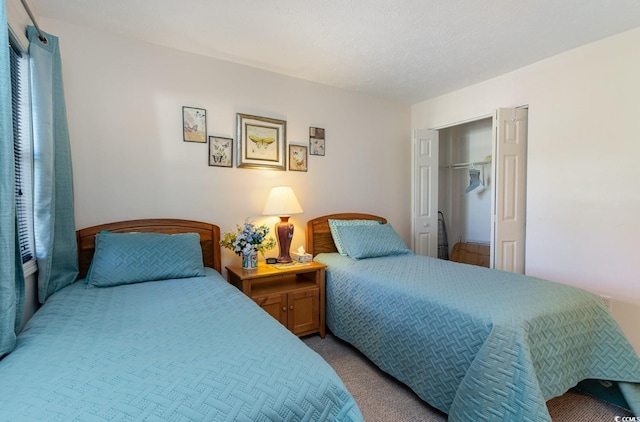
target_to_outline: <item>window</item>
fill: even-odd
[[[37,270],[35,255],[33,224],[33,152],[31,132],[30,101],[28,74],[28,59],[15,48],[12,43],[10,50],[11,79],[14,143],[14,154],[16,162],[15,174],[16,178],[16,211],[18,223],[18,232],[22,259],[25,276],[32,274]]]

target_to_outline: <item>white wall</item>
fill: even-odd
[[[486,115],[499,107],[510,107],[529,104],[529,114],[526,246],[526,273],[561,282],[613,297],[613,314],[638,351],[640,351],[640,327],[637,321],[640,314],[640,262],[638,258],[640,227],[640,164],[640,107],[640,28],[562,54],[491,80],[412,106],[412,125],[414,129],[440,127]]]
[[[44,30],[60,37],[67,111],[71,141],[75,191],[76,225],[80,228],[102,223],[127,219],[161,217],[196,219],[218,224],[223,232],[232,230],[247,218],[270,225],[278,221],[277,217],[262,217],[261,213],[271,186],[285,184],[292,186],[305,212],[290,219],[296,225],[292,249],[304,244],[306,221],[321,215],[338,212],[366,212],[385,216],[408,243],[410,239],[410,159],[411,154],[410,107],[387,101],[222,61],[127,39],[45,18],[40,23]],[[236,112],[287,120],[287,141],[308,146],[309,126],[326,128],[326,156],[309,156],[308,172],[271,171],[207,166],[207,144],[182,142],[182,105],[207,109],[208,134],[235,138]],[[239,258],[225,249],[222,266],[240,262]]]

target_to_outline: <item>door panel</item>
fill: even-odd
[[[318,329],[320,325],[319,310],[319,288],[313,288],[300,292],[290,293],[288,296],[289,313],[288,320],[289,327],[292,332],[297,335],[309,331],[313,331]]]
[[[415,145],[414,184],[415,188],[414,197],[414,225],[413,246],[416,254],[437,257],[437,234],[438,226],[437,222],[438,200],[438,175],[439,143],[438,132],[430,130],[416,130]]]
[[[271,294],[273,295],[258,296],[253,298],[255,302],[273,317],[286,327],[287,325],[287,294]]]
[[[527,144],[528,110],[520,108],[514,109],[497,109],[495,120],[495,136],[494,167],[496,186],[492,193],[494,198],[492,215],[494,219],[493,229],[492,260],[494,268],[519,273],[524,273],[525,267],[525,252],[526,182],[526,162]]]

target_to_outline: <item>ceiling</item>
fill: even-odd
[[[313,0],[30,0],[38,15],[111,32],[136,39],[280,73],[311,81],[411,104],[483,81],[579,46],[640,26],[640,0]]]

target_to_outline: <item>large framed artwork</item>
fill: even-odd
[[[186,142],[194,142],[205,143],[207,142],[206,135],[206,110],[204,109],[184,106],[182,107],[183,113],[183,140]]]
[[[282,120],[237,113],[237,166],[243,168],[256,168],[278,170],[286,170],[286,156],[285,152],[286,136],[286,121]]]

